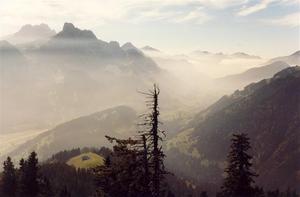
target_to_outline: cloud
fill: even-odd
[[[243,6],[238,12],[237,15],[240,16],[246,16],[263,10],[267,9],[270,5],[274,3],[286,5],[299,4],[300,2],[300,0],[261,0],[261,1],[255,4],[250,6],[244,5]]]
[[[202,1],[206,6],[210,6],[217,9],[223,9],[239,5],[242,5],[248,2],[248,0],[205,0],[203,1]]]
[[[130,8],[130,10],[125,18],[127,22],[138,23],[153,21],[162,21],[166,23],[185,23],[198,24],[202,24],[208,21],[212,18],[206,13],[203,7],[198,6],[190,6],[187,4],[178,4],[179,2],[176,4],[168,4],[158,5],[154,4],[148,5],[150,4]]]
[[[281,26],[285,26],[294,27],[300,26],[300,12],[295,12],[297,13],[294,13],[284,16],[281,18],[266,20],[263,21],[266,22],[270,24]]]
[[[265,9],[273,2],[275,1],[273,0],[262,0],[262,1],[252,6],[245,6],[241,9],[240,10],[237,14],[237,15],[242,16],[246,16],[257,12]]]
[[[0,0],[0,25],[9,29],[18,26],[29,23],[34,24],[43,22],[47,23],[57,29],[61,28],[61,24],[66,21],[74,22],[84,28],[90,28],[96,25],[115,22],[121,22],[125,23],[130,22],[137,23],[141,23],[149,21],[153,21],[164,20],[171,23],[180,22],[195,22],[195,24],[201,24],[208,20],[208,15],[204,10],[200,10],[199,7],[210,6],[216,9],[234,4],[237,0],[160,0],[100,0],[76,1],[76,3],[72,0],[21,0],[23,1],[13,0],[8,1]]]
[[[245,16],[265,9],[273,2],[288,4],[299,2],[299,0],[264,0],[254,5],[249,4],[251,0],[99,0],[77,1],[74,4],[74,0],[35,0],[0,0],[0,22],[1,30],[0,34],[4,35],[16,31],[20,26],[28,23],[33,24],[46,23],[57,30],[61,29],[62,24],[67,21],[72,22],[83,28],[90,29],[103,24],[120,23],[129,23],[138,24],[153,21],[162,21],[165,23],[187,23],[197,25],[203,24],[215,18],[212,14],[215,11],[231,11],[231,7],[241,8],[237,14],[241,16]]]
[[[176,23],[187,23],[202,24],[210,20],[212,17],[208,15],[205,12],[204,13],[202,8],[198,8],[182,15],[178,16],[171,20],[172,21]]]

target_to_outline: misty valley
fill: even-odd
[[[46,24],[22,26],[17,32],[0,38],[0,160],[1,164],[0,177],[0,196],[9,197],[182,197],[298,197],[300,190],[300,81],[300,51],[271,58],[265,58],[243,52],[228,53],[199,50],[180,54],[172,54],[152,46],[139,47],[129,41],[121,45],[118,41],[104,41],[92,31],[80,27],[75,24],[66,22],[58,32]]]

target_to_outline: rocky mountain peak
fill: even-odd
[[[81,39],[89,39],[96,40],[97,38],[93,32],[89,30],[82,30],[76,27],[71,23],[65,23],[63,27],[63,30],[60,32],[55,36],[56,38],[71,39],[76,39],[74,38]]]

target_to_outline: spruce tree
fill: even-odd
[[[35,197],[37,196],[39,191],[38,178],[38,163],[37,154],[34,152],[32,152],[29,156],[26,162],[25,160],[21,159],[20,164],[20,194],[25,197]]]
[[[25,193],[26,187],[26,161],[22,158],[19,163],[19,167],[20,165],[18,172],[18,181],[19,183],[18,188],[18,193],[23,194]]]
[[[2,184],[2,189],[3,195],[8,197],[12,197],[16,196],[17,187],[17,183],[16,172],[13,162],[12,163],[10,156],[9,158],[8,156],[6,161],[4,161],[3,166]]]
[[[207,193],[208,192],[205,191],[201,192],[200,197],[208,197]]]
[[[51,184],[48,178],[47,177],[43,177],[39,179],[39,197],[52,197],[54,196],[54,192],[52,188]]]
[[[228,197],[250,197],[254,196],[254,189],[251,184],[254,183],[253,177],[257,176],[251,169],[252,165],[251,161],[252,157],[248,152],[251,148],[250,144],[249,139],[246,134],[234,134],[231,140],[232,143],[230,147],[230,151],[228,155],[228,166],[225,171],[227,175],[224,181],[222,189],[222,195]]]
[[[71,197],[71,195],[66,186],[65,186],[60,190],[59,195],[59,197]]]
[[[112,143],[116,143],[113,147],[113,152],[111,158],[105,161],[105,165],[97,167],[94,170],[96,177],[96,184],[99,188],[97,192],[99,196],[105,196],[124,197],[129,196],[134,197],[140,196],[142,191],[140,185],[139,177],[140,173],[140,164],[138,160],[138,151],[135,147],[139,142],[130,138],[128,139],[119,139],[109,136],[105,137]]]

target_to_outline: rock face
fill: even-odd
[[[196,116],[192,122],[179,135],[168,142],[168,154],[169,166],[186,176],[198,181],[220,184],[222,179],[222,173],[225,166],[226,155],[229,149],[231,134],[243,132],[248,134],[251,140],[252,148],[252,152],[254,156],[254,167],[260,176],[256,179],[257,183],[267,188],[284,188],[291,187],[299,189],[300,183],[299,171],[300,145],[300,67],[290,67],[274,75],[274,78],[263,80],[248,86],[242,91],[237,91],[230,96],[225,96],[206,110]]]
[[[97,38],[92,31],[88,30],[81,30],[77,28],[71,23],[65,23],[63,27],[63,30],[56,35],[55,34],[55,38],[70,39],[92,39],[96,40]]]

